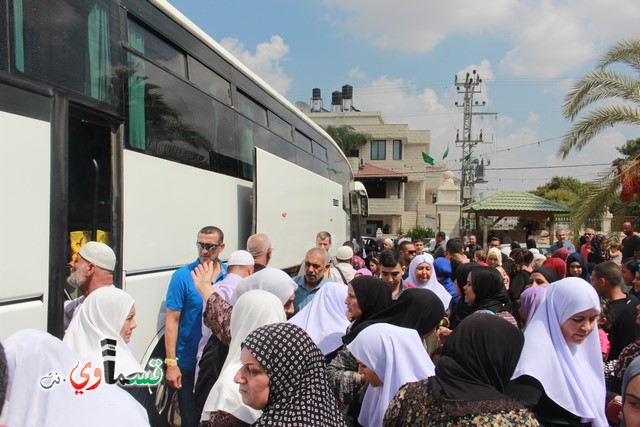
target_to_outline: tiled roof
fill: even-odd
[[[495,194],[481,201],[474,203],[463,208],[464,212],[475,211],[506,211],[505,215],[508,211],[529,212],[568,213],[570,209],[564,206],[527,192],[508,192],[504,191]]]
[[[363,168],[359,168],[355,176],[356,179],[371,178],[386,178],[405,179],[408,177],[401,173],[386,169],[367,163],[365,163]]]

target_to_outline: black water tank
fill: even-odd
[[[342,97],[345,99],[353,99],[353,87],[350,85],[344,85],[342,88]]]
[[[312,91],[312,99],[320,99],[321,97],[321,89],[317,88],[313,88]]]
[[[333,93],[332,91],[332,105],[337,105],[341,106],[342,104],[342,93],[338,91],[334,91]]]

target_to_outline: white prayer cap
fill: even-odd
[[[114,270],[116,262],[116,256],[112,249],[107,244],[92,241],[85,244],[79,251],[79,255],[86,260],[105,270],[112,271]]]
[[[227,262],[227,266],[248,266],[256,264],[253,257],[248,251],[242,250],[238,250],[231,253]]]

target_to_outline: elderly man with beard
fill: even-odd
[[[66,301],[64,305],[64,329],[66,330],[75,313],[88,295],[97,289],[106,286],[111,286],[113,283],[113,272],[116,262],[116,258],[115,254],[111,248],[105,244],[97,242],[88,242],[79,250],[77,258],[70,265],[72,271],[67,280],[68,284],[79,289],[82,295],[74,300]]]
[[[325,276],[325,272],[330,268],[330,261],[328,252],[322,248],[312,248],[306,253],[304,264],[304,273],[294,278],[294,280],[298,287],[295,293],[294,305],[296,313],[311,301],[317,292],[328,280]]]

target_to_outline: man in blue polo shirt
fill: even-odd
[[[219,255],[224,249],[224,234],[219,228],[212,226],[203,227],[198,233],[196,244],[198,251],[198,258],[194,262],[179,269],[173,274],[166,294],[166,326],[165,330],[166,370],[166,379],[170,386],[178,390],[178,399],[183,427],[195,427],[199,421],[199,416],[196,412],[194,389],[194,378],[196,363],[196,356],[201,335],[203,301],[191,278],[191,272],[201,263],[213,261],[215,282],[222,280],[226,275],[226,265],[219,260]]]
[[[558,228],[555,232],[556,242],[550,246],[549,251],[548,249],[548,254],[553,254],[557,249],[562,248],[566,248],[571,253],[576,252],[575,246],[571,242],[566,240],[566,229],[562,228]]]
[[[330,268],[330,260],[328,252],[320,246],[309,250],[305,257],[303,274],[294,278],[294,280],[298,287],[295,293],[294,305],[296,314],[307,304],[311,301],[317,292],[328,280],[325,276],[325,271]]]

